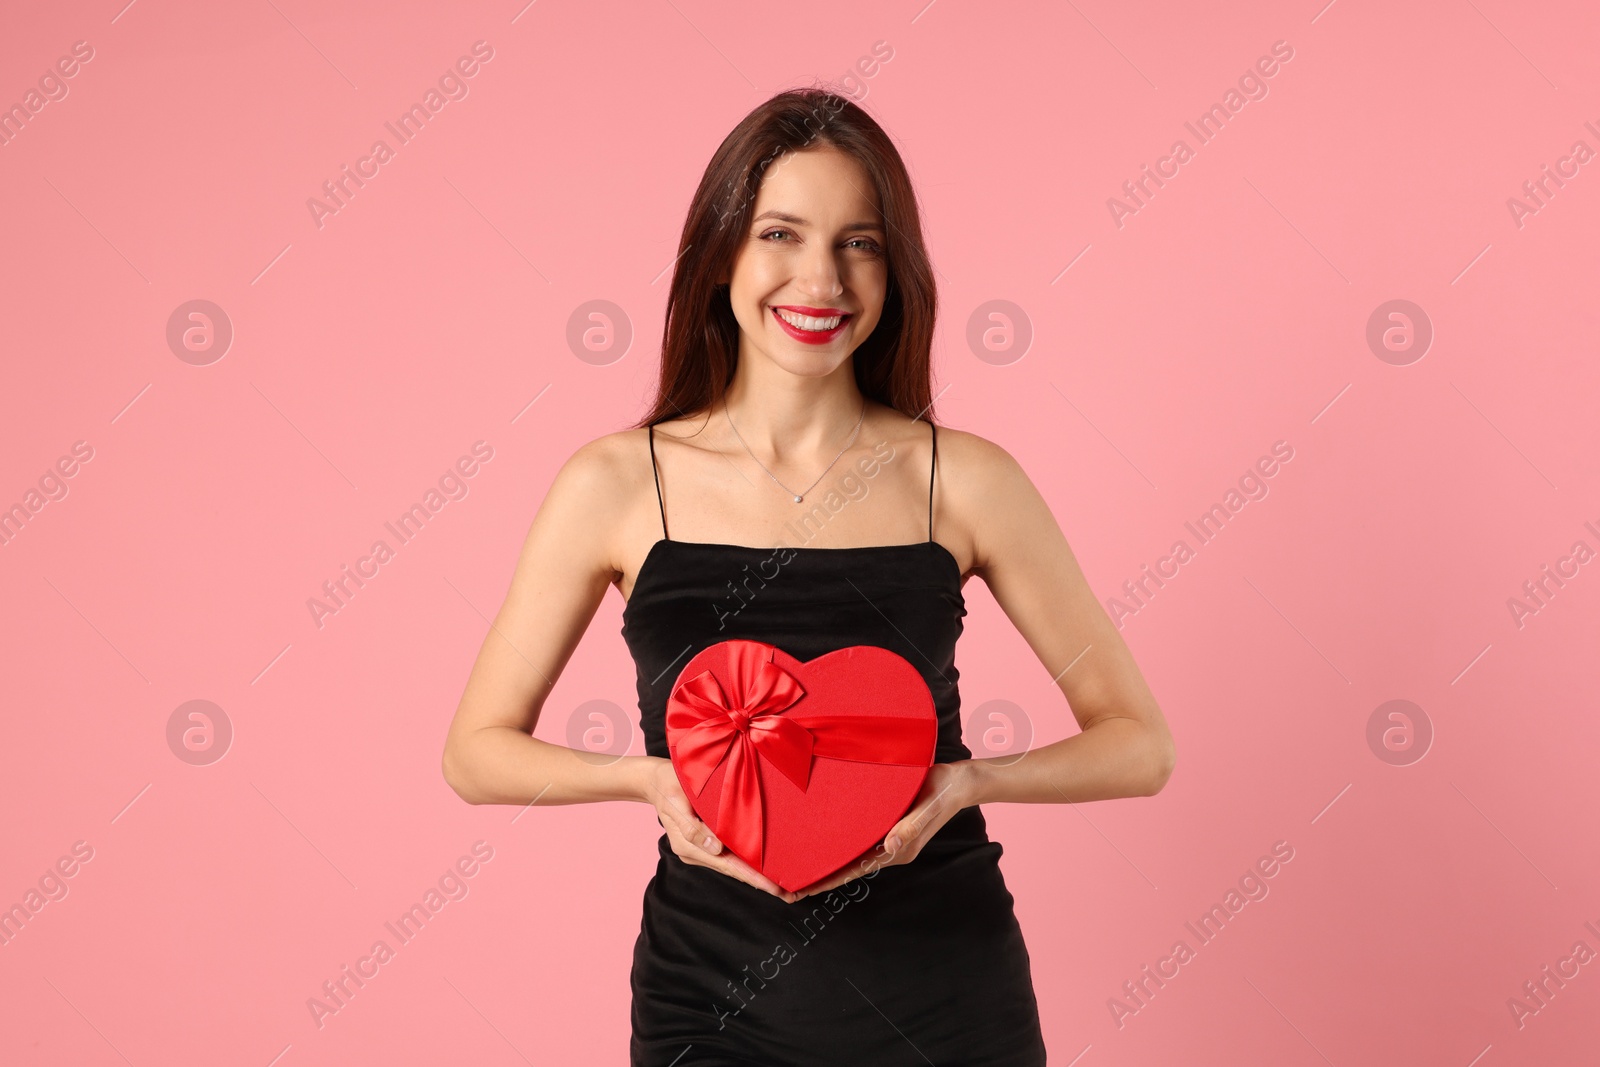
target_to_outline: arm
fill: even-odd
[[[928,840],[963,807],[992,802],[1058,803],[1153,795],[1163,788],[1173,768],[1176,750],[1163,716],[1125,643],[1090,589],[1050,509],[1015,460],[1001,448],[972,434],[943,430],[939,438],[940,521],[954,541],[965,541],[971,552],[972,572],[981,576],[1062,692],[1082,732],[1020,755],[933,764],[909,812],[891,827],[882,844],[852,864],[800,891],[800,897],[814,896],[880,867],[912,862]]]
[[[548,696],[616,574],[607,540],[595,532],[617,529],[622,520],[616,492],[618,460],[616,442],[603,437],[579,449],[557,475],[527,534],[507,596],[479,651],[446,738],[441,767],[447,783],[468,803],[557,805],[597,801],[644,799],[645,757],[625,757],[604,765],[586,760],[574,750],[531,737]]]
[[[953,503],[959,526],[972,531],[973,567],[1061,690],[1082,732],[1018,756],[962,761],[963,778],[955,787],[966,804],[992,802],[1077,802],[1156,794],[1165,786],[1175,763],[1175,744],[1160,709],[1125,642],[1094,595],[1050,509],[1016,461],[1000,447],[972,435],[951,433],[959,442],[949,481],[968,489]]]
[[[687,863],[708,867],[789,901],[797,898],[723,848],[692,810],[669,760],[645,755],[598,762],[586,753],[532,737],[545,701],[610,585],[621,573],[609,532],[627,528],[627,500],[641,498],[638,471],[650,469],[642,437],[635,431],[609,435],[581,448],[558,473],[527,534],[508,594],[481,647],[446,738],[442,759],[443,778],[461,798],[472,804],[558,805],[617,800],[652,803],[674,853]]]

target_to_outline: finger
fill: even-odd
[[[720,870],[757,888],[792,902],[796,895],[786,890],[735,855],[730,853],[721,857],[714,863],[708,865]]]
[[[887,857],[884,864],[908,863],[917,856],[929,835],[930,826],[943,825],[943,821],[921,821],[898,826],[885,837],[882,847]]]
[[[943,808],[943,798],[945,790],[915,808],[892,827],[889,833],[885,835],[883,846],[890,854],[896,854],[916,842],[932,817]]]
[[[899,853],[912,841],[916,838],[920,824],[909,817],[895,824],[885,837],[882,843],[882,848],[890,857]]]
[[[674,797],[668,797],[668,809],[683,839],[702,851],[713,856],[719,855],[723,849],[721,843],[705,824],[694,815],[692,807],[687,807],[686,802]]]
[[[697,819],[692,821],[691,835],[690,840],[694,841],[701,850],[712,856],[721,856],[723,849],[722,844],[703,822]]]
[[[937,793],[928,797],[891,827],[880,845],[864,854],[857,862],[841,872],[799,890],[798,894],[801,899],[830,890],[876,868],[908,863],[915,858],[920,849],[920,840],[935,815],[944,809],[943,798],[950,788],[948,784]],[[856,870],[862,861],[866,861],[864,869]]]
[[[722,855],[722,844],[703,822],[690,816],[682,821],[681,829],[684,839],[702,853],[714,857]]]

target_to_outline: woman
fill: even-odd
[[[1119,634],[1093,595],[1047,505],[1008,452],[978,436],[933,426],[930,367],[936,291],[907,170],[883,130],[856,105],[819,89],[783,92],[752,112],[725,140],[703,175],[684,229],[669,300],[658,397],[637,426],[581,447],[561,469],[532,524],[506,600],[480,651],[447,739],[442,768],[448,782],[467,802],[547,805],[617,800],[651,803],[664,830],[634,954],[631,1059],[634,1065],[938,1063],[1026,1065],[1046,1062],[1028,955],[979,805],[998,802],[1075,802],[1156,794],[1170,776],[1175,750],[1161,712]],[[683,666],[704,648],[735,638],[767,643],[803,662],[850,645],[888,648],[919,670],[938,717],[935,760],[912,807],[873,851],[837,873],[791,893],[723,846],[693,812],[668,755],[665,712]],[[965,613],[962,585],[979,575],[1065,694],[1082,732],[1018,756],[975,759],[962,741],[954,650]],[[625,599],[623,634],[635,661],[646,754],[606,761],[531,737],[543,703],[611,584]]]

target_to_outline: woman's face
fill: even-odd
[[[770,165],[759,188],[748,233],[735,258],[729,281],[731,306],[741,329],[740,358],[765,358],[796,375],[819,377],[833,373],[874,330],[881,316],[888,277],[885,234],[873,185],[865,170],[853,158],[829,145],[788,154]]]

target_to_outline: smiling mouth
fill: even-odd
[[[814,316],[801,314],[786,308],[772,307],[771,311],[780,325],[790,336],[807,343],[824,343],[839,335],[854,316],[847,313],[840,313],[828,316]]]
[[[784,321],[800,329],[816,332],[825,332],[834,328],[849,316],[842,314],[836,314],[829,316],[809,316],[783,308],[774,307],[774,312]]]

